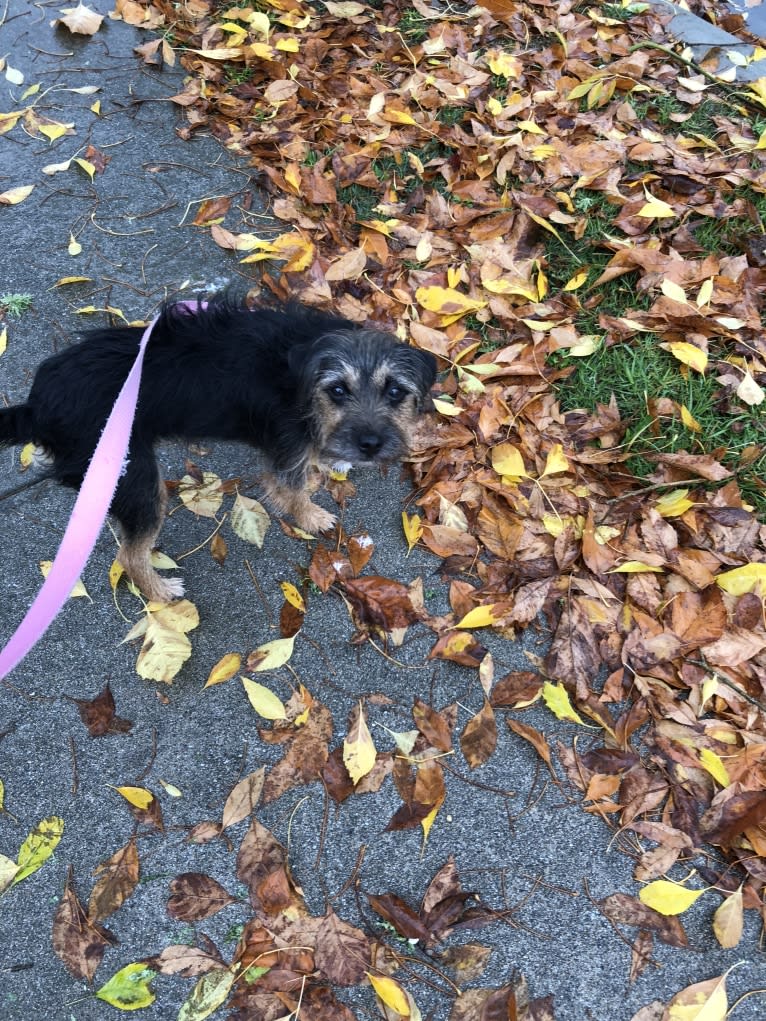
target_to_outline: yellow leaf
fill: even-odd
[[[277,41],[274,48],[278,51],[296,53],[300,51],[300,45],[298,40],[292,37],[285,37]]]
[[[706,889],[696,890],[685,887],[667,880],[657,880],[650,883],[639,891],[639,899],[646,905],[661,914],[667,916],[673,916],[681,914],[693,905],[700,896],[705,893]]]
[[[239,670],[241,666],[241,656],[236,653],[230,653],[223,656],[215,665],[212,669],[204,686],[206,688],[224,682],[234,676]]]
[[[685,292],[682,287],[669,279],[663,279],[661,286],[661,290],[662,294],[674,301],[684,304],[688,302]]]
[[[443,795],[421,821],[421,826],[423,830],[423,837],[424,845],[427,842],[432,826],[444,800]]]
[[[284,580],[280,585],[284,597],[287,602],[304,614],[306,608],[304,598],[295,585]]]
[[[21,845],[17,859],[18,868],[10,885],[14,885],[39,869],[54,851],[60,840],[64,830],[64,821],[59,817],[53,816],[41,820],[25,839]]]
[[[289,637],[272,640],[257,648],[250,658],[251,664],[257,654],[260,658],[256,665],[250,668],[255,672],[262,672],[279,668],[289,661],[294,648],[295,635]]]
[[[402,511],[402,525],[406,540],[408,544],[408,549],[412,550],[422,536],[423,530],[422,522],[420,516],[417,514],[408,515],[406,511]]]
[[[350,777],[354,785],[372,770],[376,760],[376,749],[366,722],[362,702],[358,706],[358,712],[350,730],[343,743],[343,760]]]
[[[723,788],[728,787],[731,781],[725,766],[720,757],[713,751],[707,748],[701,748],[699,752],[699,757],[701,765],[716,781]]]
[[[257,713],[265,719],[274,720],[286,719],[286,712],[283,704],[276,695],[263,685],[257,682],[241,677],[242,682],[251,705]]]
[[[547,681],[543,684],[542,695],[546,705],[554,714],[557,718],[583,724],[583,720],[573,708],[566,690],[560,682],[555,685]]]
[[[101,110],[100,100],[97,100],[91,105],[90,109],[96,116],[100,116]]]
[[[267,15],[263,12],[255,11],[248,16],[248,23],[253,31],[257,34],[262,35],[264,39],[268,39],[271,28],[271,24]]]
[[[560,472],[566,472],[570,470],[570,465],[567,458],[563,452],[562,444],[555,444],[548,453],[544,470],[543,471],[541,477]]]
[[[723,901],[716,911],[713,918],[713,931],[720,945],[727,949],[735,948],[741,939],[743,931],[743,897],[741,887]]]
[[[583,335],[579,343],[567,349],[567,354],[572,357],[586,357],[594,353],[600,347],[602,338],[597,335]]]
[[[36,444],[31,442],[25,445],[20,452],[19,459],[21,466],[25,469],[31,466],[34,461],[37,448]]]
[[[646,191],[647,202],[637,213],[638,216],[645,218],[675,218],[676,214],[672,207],[665,202],[655,198]]]
[[[759,405],[763,402],[765,394],[763,388],[757,383],[748,370],[745,374],[736,391],[738,397],[750,406],[755,406]]]
[[[663,1019],[669,1021],[726,1021],[728,1014],[728,1002],[726,994],[725,976],[693,984],[676,994],[667,1006]]]
[[[179,484],[178,495],[185,506],[196,515],[214,518],[222,503],[223,495],[221,488],[221,478],[215,473],[206,470],[202,475],[202,483],[188,474],[183,476]],[[232,511],[232,524],[234,520],[234,515]]]
[[[9,205],[13,205],[18,204],[28,197],[34,189],[34,185],[19,186],[0,193],[0,204]]]
[[[617,567],[611,569],[606,573],[644,573],[648,572],[663,573],[663,568],[660,566],[654,566],[638,561],[630,560],[623,563]]]
[[[588,269],[586,268],[580,270],[572,276],[564,286],[562,291],[573,291],[578,289],[586,282],[588,275]]]
[[[233,530],[242,539],[257,546],[262,549],[265,536],[271,522],[270,516],[263,505],[259,501],[246,497],[238,493],[232,508],[230,521]]]
[[[465,315],[483,309],[487,303],[470,297],[452,288],[445,288],[437,286],[429,286],[416,289],[416,299],[423,308],[441,315],[449,322],[453,322]]]
[[[454,626],[457,628],[468,629],[489,626],[497,622],[498,618],[493,615],[493,611],[495,604],[487,604],[480,606],[474,607]]]
[[[488,65],[492,73],[507,79],[517,79],[520,77],[523,67],[522,61],[516,56],[506,51],[493,50],[487,52],[486,57]]]
[[[43,124],[39,124],[39,131],[51,140],[49,141],[54,141],[66,134],[74,127],[74,124],[65,124],[54,122],[53,123]]]
[[[70,598],[83,597],[91,599],[82,581],[78,579],[71,591],[69,595]],[[43,577],[47,578],[53,564],[51,560],[43,560],[39,562],[40,571]]]
[[[539,135],[545,135],[546,133],[543,129],[538,126],[535,122],[527,120],[517,122],[517,128],[520,130]]]
[[[19,866],[16,862],[4,855],[0,854],[0,895],[12,885],[13,881],[19,870]]]
[[[96,997],[116,1008],[126,1011],[138,1010],[151,1005],[156,997],[148,985],[157,973],[142,962],[130,963],[113,975],[111,979],[95,992]]]
[[[68,246],[68,254],[73,257],[79,255],[82,251],[82,247],[73,234],[70,234],[70,238]]]
[[[153,794],[145,788],[133,786],[119,786],[113,788],[119,793],[133,806],[141,810],[146,810],[154,800]]]
[[[706,352],[692,344],[687,342],[670,342],[668,343],[661,343],[660,347],[669,351],[676,359],[689,366],[699,373],[704,373],[707,366],[708,357]]]
[[[766,563],[747,563],[740,567],[724,572],[716,577],[716,581],[720,588],[733,596],[741,596],[754,590],[757,585],[762,585],[762,590],[766,589]]]
[[[73,161],[79,165],[86,173],[92,182],[96,171],[96,168],[94,164],[87,160],[75,156]]]
[[[7,350],[7,328],[3,327],[0,331],[0,356]]]
[[[144,637],[144,641],[136,663],[136,672],[145,679],[170,683],[191,655],[191,644],[185,633],[198,625],[199,617],[195,606],[189,600],[181,600],[173,604],[151,603],[145,621]],[[130,639],[130,634],[123,641]]]
[[[691,508],[694,504],[692,500],[688,499],[688,489],[677,489],[669,492],[660,497],[655,505],[656,509],[661,516],[667,518],[681,515]]]
[[[709,303],[713,292],[713,279],[708,277],[702,284],[695,299],[695,303],[699,309],[700,308]]]
[[[685,405],[681,405],[680,411],[681,415],[681,420],[685,427],[694,432],[698,433],[702,431],[702,427],[693,416]]]
[[[376,994],[384,1004],[402,1017],[406,1018],[410,1017],[410,1007],[404,990],[395,980],[387,976],[375,976],[370,973],[366,972],[368,978]]]
[[[407,125],[416,125],[417,123],[411,114],[406,111],[393,108],[382,111],[385,119],[393,123]]]
[[[454,417],[460,415],[463,410],[450,401],[444,399],[434,398],[433,402],[435,410],[439,413],[447,417]]]
[[[493,469],[501,476],[517,480],[523,477],[528,477],[521,453],[515,445],[505,442],[492,448],[491,457]]]

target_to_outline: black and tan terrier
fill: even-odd
[[[333,527],[335,516],[311,501],[307,483],[311,465],[384,465],[405,456],[414,424],[430,402],[428,394],[436,376],[434,356],[398,342],[392,335],[295,304],[282,308],[252,307],[227,291],[203,303],[166,305],[148,342],[126,465],[110,508],[122,529],[119,561],[147,598],[166,601],[184,593],[180,580],[160,578],[149,558],[163,520],[167,497],[152,448],[162,438],[239,440],[261,449],[267,461],[266,496],[277,513],[290,514],[300,527],[313,534]],[[33,441],[51,455],[52,473],[63,485],[79,488],[106,420],[137,353],[143,330],[137,326],[94,330],[76,344],[44,361],[37,371],[26,404],[0,409],[0,446]]]

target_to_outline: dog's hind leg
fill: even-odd
[[[126,472],[120,479],[111,508],[121,527],[121,543],[117,558],[129,577],[138,587],[147,599],[168,602],[183,595],[183,584],[180,579],[167,579],[160,576],[151,564],[151,554],[164,519],[167,502],[167,493],[151,449],[136,449],[132,447]]]

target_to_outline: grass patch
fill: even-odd
[[[748,500],[762,513],[766,512],[766,487],[762,481],[766,462],[766,418],[760,409],[723,401],[713,372],[704,376],[691,372],[684,378],[675,359],[659,347],[659,339],[650,334],[641,334],[631,342],[600,349],[587,358],[572,358],[562,353],[556,360],[559,366],[573,365],[575,371],[557,387],[561,408],[566,411],[582,408],[593,412],[598,404],[608,404],[614,394],[622,419],[629,425],[623,443],[632,453],[625,467],[639,477],[647,476],[656,466],[649,455],[684,451],[701,454],[716,452],[726,467],[739,472],[739,482]],[[686,428],[679,417],[655,417],[650,410],[649,400],[662,396],[685,406],[702,428],[699,433]],[[761,453],[748,465],[740,464],[743,450],[761,447]]]
[[[0,318],[5,316],[18,317],[28,311],[32,304],[32,295],[19,293],[8,293],[0,295]]]
[[[374,190],[356,184],[352,184],[338,189],[337,195],[340,202],[352,206],[357,221],[363,221],[371,218],[380,200],[379,194]]]

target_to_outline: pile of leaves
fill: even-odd
[[[761,322],[764,272],[755,244],[738,255],[704,255],[695,234],[706,221],[757,216],[751,196],[766,191],[762,137],[742,114],[763,104],[762,82],[725,100],[731,116],[715,115],[715,137],[684,133],[682,116],[665,131],[636,112],[639,102],[671,92],[692,111],[715,80],[711,70],[681,67],[665,44],[658,14],[635,5],[628,21],[570,4],[490,0],[465,10],[386,2],[379,6],[271,0],[258,8],[189,0],[181,5],[125,1],[116,14],[166,33],[141,48],[146,61],[179,60],[190,75],[175,101],[187,110],[186,136],[204,128],[250,161],[286,231],[269,239],[210,225],[216,242],[267,268],[261,286],[332,306],[355,321],[371,317],[404,331],[441,360],[439,413],[414,464],[419,513],[405,517],[407,534],[442,558],[454,615],[439,621],[435,653],[477,669],[484,656],[474,628],[487,625],[507,636],[543,618],[553,637],[537,681],[506,685],[497,705],[529,704],[549,684],[565,688],[576,709],[603,728],[603,746],[562,756],[572,781],[586,793],[600,790],[595,807],[625,829],[649,828],[657,847],[640,864],[646,879],[663,873],[677,857],[712,842],[744,866],[747,905],[763,910],[766,798],[764,530],[740,494],[736,474],[763,453],[747,449],[735,467],[722,463],[724,451],[700,453],[689,409],[659,395],[649,395],[657,430],[676,420],[688,428],[688,450],[658,456],[649,482],[638,482],[625,467],[624,422],[614,401],[593,413],[560,411],[555,383],[572,371],[555,358],[568,351],[585,358],[597,343],[612,346],[648,332],[678,359],[681,373],[719,372],[722,401],[762,400],[766,350]],[[588,228],[574,201],[584,190],[616,207],[611,234],[594,239],[593,251],[612,253],[595,279],[588,264],[555,290],[545,243],[574,244]],[[598,318],[599,337],[581,335],[578,314],[598,307],[607,281],[629,274],[644,302]],[[351,593],[374,627],[389,632],[397,623],[371,610],[369,591]]]

